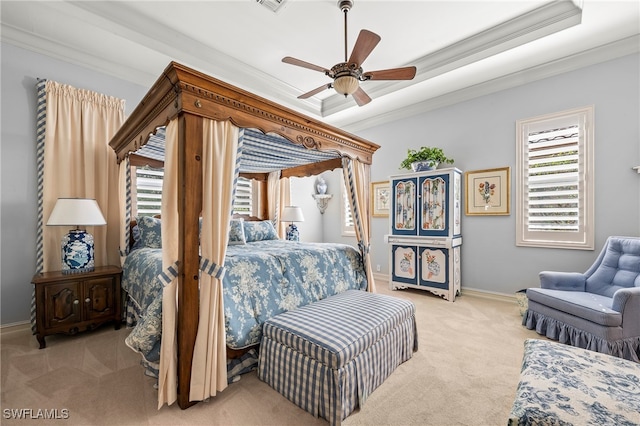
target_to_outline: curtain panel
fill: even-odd
[[[106,226],[88,227],[88,231],[94,236],[95,266],[119,265],[120,214],[118,196],[118,168],[115,153],[107,144],[124,122],[125,100],[43,79],[37,82],[37,127],[36,132],[38,213],[36,251],[36,273],[61,270],[61,239],[70,230],[66,227],[46,226],[46,222],[58,198],[95,198],[107,222]],[[35,325],[35,303],[32,303],[32,329]]]
[[[369,217],[367,213],[369,198],[368,177],[370,173],[370,166],[359,161],[347,158],[343,158],[343,171],[346,189],[353,217],[355,230],[359,248],[361,252],[368,283],[368,291],[376,293],[376,288],[371,263],[369,250],[370,246],[370,230]]]
[[[108,145],[111,138],[124,122],[124,100],[50,81],[45,82],[46,110],[42,165],[42,187],[38,194],[42,204],[42,222],[40,230],[42,234],[42,270],[37,272],[59,270],[61,266],[60,241],[69,230],[65,227],[46,227],[46,221],[59,197],[95,198],[108,224],[102,227],[89,227],[89,231],[94,237],[96,266],[119,264],[119,230],[118,169],[115,153]]]

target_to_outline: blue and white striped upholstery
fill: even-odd
[[[265,322],[261,347],[258,374],[261,379],[297,405],[314,415],[328,419],[332,425],[338,425],[356,408],[362,406],[368,396],[403,362],[409,359],[417,348],[417,340],[415,320],[415,308],[412,302],[394,297],[355,290],[349,290],[344,292],[276,316]]]

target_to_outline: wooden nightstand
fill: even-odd
[[[42,350],[46,347],[45,336],[57,333],[74,334],[86,330],[91,330],[107,322],[114,321],[116,330],[120,328],[121,320],[121,268],[116,266],[97,267],[92,272],[73,274],[64,274],[60,271],[40,273],[33,276],[32,283],[35,287],[36,315],[36,336]]]

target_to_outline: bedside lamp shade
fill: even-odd
[[[283,209],[281,220],[283,222],[291,222],[287,229],[286,239],[290,241],[299,241],[299,232],[294,222],[303,222],[304,218],[301,207],[296,206],[288,206]]]
[[[85,226],[100,226],[107,224],[95,199],[65,198],[59,198],[56,203],[47,223],[48,226],[76,226],[63,237],[61,245],[62,251],[62,273],[77,273],[93,271],[95,267],[94,258],[94,237],[80,227]]]

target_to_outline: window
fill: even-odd
[[[341,174],[341,179],[342,207],[341,212],[342,234],[344,236],[355,236],[354,221],[352,215],[350,204],[344,180],[344,176],[345,175]]]
[[[154,168],[147,166],[142,167],[132,167],[135,171],[135,183],[134,192],[131,197],[135,199],[135,207],[134,216],[152,216],[161,214],[162,186],[164,173],[162,168]],[[235,197],[233,204],[233,214],[252,215],[254,210],[254,189],[251,180],[239,176],[238,180]]]
[[[239,177],[237,182],[236,189],[235,198],[233,204],[233,214],[252,215],[253,208],[252,187],[252,181],[246,178]]]
[[[161,205],[163,177],[164,172],[162,168],[152,168],[148,166],[142,167],[135,167],[135,176],[136,180],[135,191],[132,195],[135,199],[136,210],[133,212],[134,216],[152,216],[161,214]]]
[[[516,196],[516,246],[550,247],[594,250],[593,157],[593,106],[517,121],[516,176],[518,190]]]

